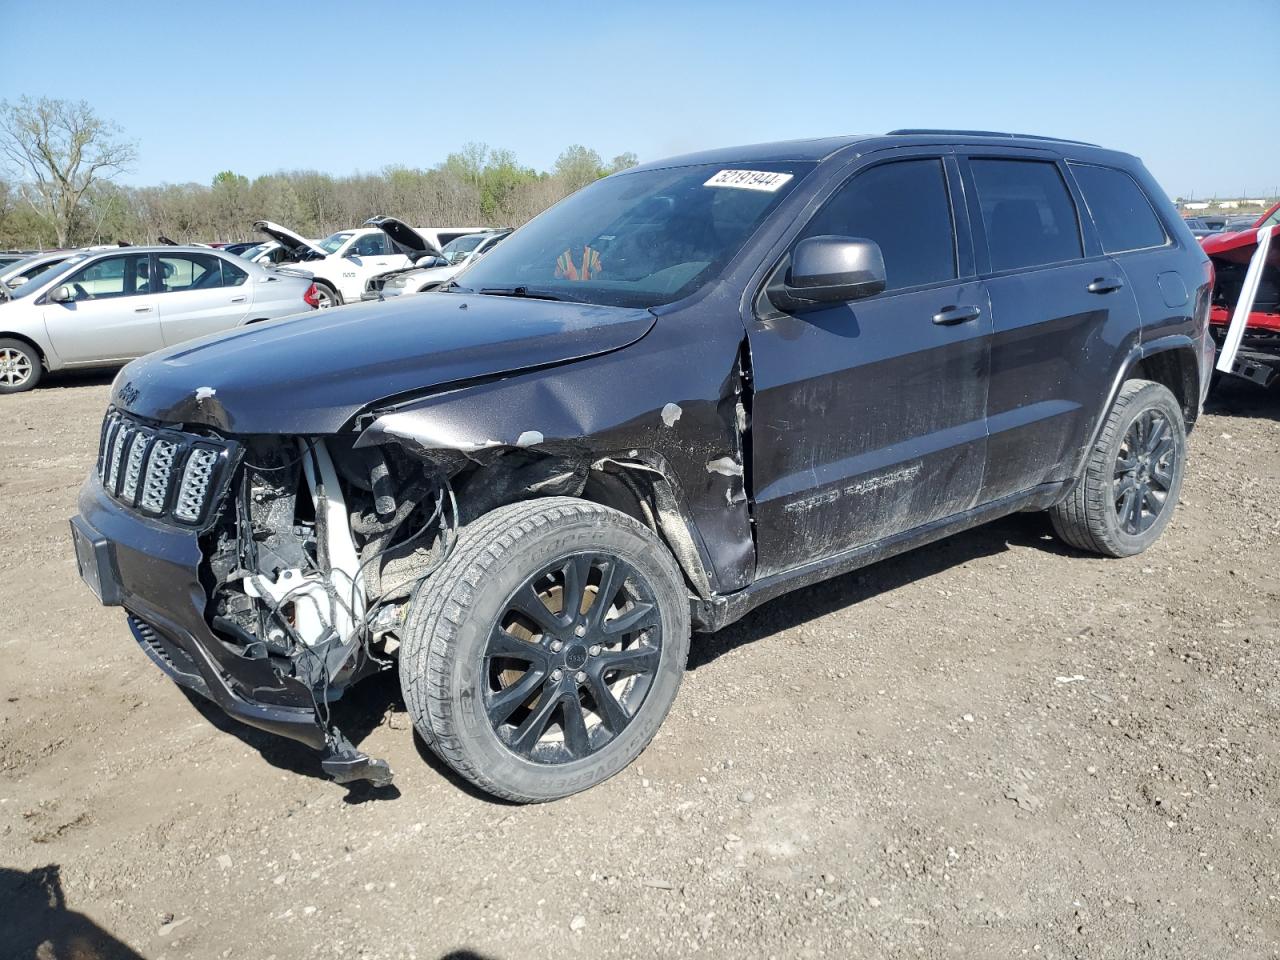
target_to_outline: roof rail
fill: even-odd
[[[888,135],[924,135],[947,136],[972,136],[1011,139],[1031,139],[1062,143],[1069,143],[1095,147],[1099,145],[1084,141],[1031,134],[1025,134],[993,131],[958,129],[904,128],[889,131]]]

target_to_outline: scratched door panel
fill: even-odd
[[[788,569],[969,509],[975,500],[985,462],[985,422],[990,306],[983,283],[966,281],[761,321],[751,335],[755,390],[751,431],[760,577]],[[982,312],[977,320],[953,327],[933,323],[934,315],[951,306],[977,306]]]

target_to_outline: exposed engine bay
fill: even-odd
[[[457,507],[448,478],[432,465],[380,448],[357,451],[333,441],[264,438],[248,441],[229,498],[208,535],[206,554],[211,581],[208,619],[217,636],[246,658],[269,660],[278,676],[299,680],[310,690],[318,717],[330,733],[324,768],[337,779],[391,780],[385,762],[364,759],[328,721],[328,705],[353,681],[392,666],[413,594],[445,557],[457,527]]]

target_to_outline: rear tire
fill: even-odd
[[[1071,494],[1049,511],[1056,535],[1072,547],[1110,557],[1128,557],[1142,552],[1157,540],[1169,522],[1178,501],[1186,457],[1186,431],[1181,407],[1171,392],[1161,384],[1144,380],[1128,380],[1123,386]]]
[[[674,701],[686,663],[690,636],[688,593],[673,557],[651,530],[623,513],[586,501],[558,496],[500,507],[467,525],[447,561],[434,573],[414,603],[400,657],[400,679],[405,700],[418,732],[456,772],[490,794],[518,802],[542,802],[564,797],[600,783],[625,768],[650,742]]]
[[[334,288],[325,282],[319,281],[314,281],[317,294],[317,309],[325,309],[343,305],[343,299],[340,293]]]
[[[3,337],[0,341],[0,394],[12,394],[31,390],[38,384],[43,374],[43,361],[39,351],[25,341]]]

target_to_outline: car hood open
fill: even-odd
[[[295,257],[310,259],[324,258],[330,255],[325,250],[308,240],[280,225],[265,220],[254,222],[254,228],[279,243]]]
[[[113,385],[112,403],[135,414],[170,424],[200,424],[232,433],[316,435],[337,432],[362,408],[384,399],[431,391],[448,385],[572,361],[622,348],[645,336],[656,320],[648,310],[507,297],[453,294],[426,294],[388,303],[357,304],[246,327],[159,351],[125,366]]]
[[[365,226],[376,227],[386,233],[401,250],[414,261],[428,255],[442,256],[441,250],[411,227],[396,218],[384,216],[378,216],[365,221]]]

